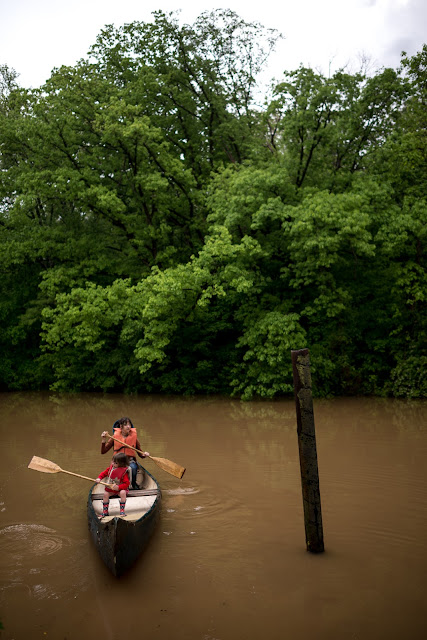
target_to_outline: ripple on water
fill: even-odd
[[[192,487],[186,488],[178,487],[180,488],[162,490],[163,495],[169,495],[173,496],[178,495],[190,495],[195,494],[200,492],[199,488]]]
[[[200,526],[210,526],[213,517],[223,526],[228,527],[230,520],[230,513],[237,517],[245,510],[245,506],[240,502],[236,495],[231,492],[225,496],[219,494],[207,487],[199,487],[196,489],[192,488],[188,490],[176,489],[164,492],[164,501],[163,522],[172,523],[180,523],[186,527],[193,527],[196,520]],[[194,534],[194,530],[190,533]]]
[[[58,600],[59,596],[49,585],[45,584],[37,584],[32,586],[32,594],[34,598],[39,599],[51,599]]]
[[[43,555],[50,555],[58,551],[65,545],[70,545],[72,541],[68,538],[60,535],[54,530],[42,525],[30,524],[19,524],[7,526],[0,530],[2,551],[12,556],[19,556],[24,552],[26,556],[30,553],[38,556]]]
[[[0,528],[0,542],[2,550],[1,563],[1,572],[6,579],[0,583],[0,591],[11,589],[25,590],[29,596],[39,600],[50,599],[58,599],[74,588],[73,585],[77,584],[83,587],[81,573],[75,554],[71,538],[61,535],[55,530],[45,526],[36,524],[17,524]],[[58,574],[58,560],[47,560],[46,556],[50,556],[61,551],[61,570]]]

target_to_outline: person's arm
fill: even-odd
[[[106,453],[112,448],[114,444],[114,440],[112,438],[108,439],[107,433],[105,430],[101,435],[101,454],[105,454]]]
[[[119,491],[128,489],[130,484],[129,477],[128,473],[126,471],[123,476],[119,485],[118,488]]]
[[[108,468],[99,474],[97,480],[99,479],[100,480],[107,476],[109,474],[110,468],[110,467]]]

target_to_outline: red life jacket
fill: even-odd
[[[114,429],[114,438],[118,439],[122,444],[118,442],[114,441],[114,452],[117,453],[122,452],[129,456],[136,458],[136,452],[132,449],[125,446],[127,444],[132,446],[136,448],[137,434],[135,427],[131,429],[127,437],[122,436],[121,429]]]
[[[128,467],[115,467],[110,469],[107,480],[110,484],[118,484],[113,482],[117,478],[119,485],[124,483],[124,479],[126,474],[128,470]],[[108,487],[105,487],[105,490],[110,493],[116,493]]]

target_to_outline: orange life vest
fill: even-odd
[[[137,433],[135,428],[131,428],[131,429],[127,437],[122,436],[121,429],[114,429],[114,437],[124,444],[120,444],[119,442],[114,441],[114,453],[120,453],[122,452],[129,456],[136,458],[136,452],[132,449],[125,446],[127,444],[133,447],[136,447]]]

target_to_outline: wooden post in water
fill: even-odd
[[[309,349],[291,350],[293,370],[294,391],[296,406],[298,441],[300,463],[306,543],[307,550],[315,553],[324,552],[323,530],[321,508],[315,431],[311,384],[311,377],[309,355]]]

